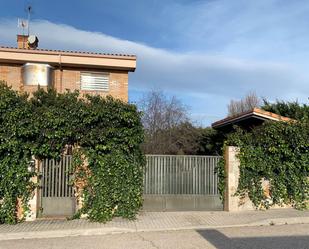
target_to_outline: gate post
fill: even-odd
[[[240,163],[237,155],[239,152],[239,148],[232,146],[227,146],[225,152],[224,156],[225,162],[225,168],[226,176],[225,180],[224,205],[224,211],[231,211],[250,210],[254,210],[254,207],[248,196],[242,199],[238,196],[234,196],[238,188],[239,179],[240,173]]]
[[[32,198],[28,201],[29,209],[29,210],[26,214],[25,220],[28,221],[32,221],[36,219],[37,217],[38,208],[39,198],[39,190],[40,192],[39,186],[34,189]],[[36,159],[34,159],[34,166],[33,170],[38,173],[40,172],[40,161]],[[33,177],[29,180],[36,184],[38,183],[38,175],[37,175]],[[33,169],[28,169],[31,170]]]

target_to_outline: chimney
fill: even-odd
[[[39,40],[37,36],[33,35],[27,36],[29,35],[17,35],[17,44],[19,49],[37,49]]]
[[[29,49],[28,41],[28,37],[30,36],[26,35],[17,35],[17,47],[20,49]]]

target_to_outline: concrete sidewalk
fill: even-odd
[[[88,235],[100,235],[118,233],[153,231],[182,230],[187,229],[206,229],[211,228],[234,227],[248,226],[269,225],[296,224],[309,223],[309,211],[298,211],[294,209],[273,209],[275,210],[261,211],[225,212],[221,211],[213,212],[141,212],[138,216],[136,220],[132,221],[116,218],[112,221],[105,224],[88,221],[84,219],[76,220],[39,220],[31,222],[26,222],[15,225],[0,225],[0,240],[39,238],[45,238]]]

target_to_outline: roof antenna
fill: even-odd
[[[28,20],[27,31],[29,37],[30,31],[30,20],[31,18],[32,6],[30,5],[27,6]]]

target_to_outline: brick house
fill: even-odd
[[[81,94],[98,94],[102,96],[110,95],[124,101],[128,101],[128,72],[135,72],[136,64],[136,56],[132,55],[107,54],[57,50],[37,49],[38,39],[32,36],[17,35],[17,48],[7,47],[0,47],[0,81],[4,81],[15,90],[20,91],[25,91],[31,94],[34,91],[38,89],[38,85],[43,88],[52,87],[62,94],[67,90],[79,90]],[[31,43],[33,39],[35,43]]]
[[[128,102],[128,76],[129,72],[134,72],[136,67],[136,56],[132,55],[108,54],[71,51],[50,50],[37,48],[38,40],[36,36],[31,36],[17,35],[17,48],[9,47],[0,47],[0,81],[4,81],[14,90],[31,94],[38,89],[38,86],[45,89],[52,86],[58,93],[63,93],[68,90],[72,91],[79,90],[81,94],[98,94],[102,96],[110,95],[125,102]],[[57,193],[61,190],[61,195],[53,196],[46,194],[38,188],[34,191],[32,199],[29,201],[30,209],[27,213],[26,220],[34,220],[43,212],[43,216],[72,215],[78,207],[72,188],[68,183],[69,175],[67,171],[68,166],[61,162],[48,167],[50,171],[42,187],[46,186],[46,182],[57,185],[58,190],[53,194]],[[35,160],[34,168],[41,172],[44,165],[44,161]],[[22,209],[19,199],[18,206],[18,217],[22,217]],[[38,184],[39,178],[35,176],[32,181]],[[57,178],[52,178],[52,176],[56,176],[57,171]]]

